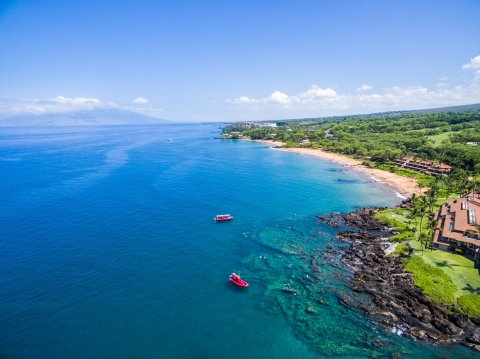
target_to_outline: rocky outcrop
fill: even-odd
[[[326,220],[334,222],[336,227],[345,225],[353,228],[338,233],[337,238],[350,243],[350,247],[344,251],[341,261],[354,272],[351,287],[358,292],[367,293],[371,296],[374,306],[361,304],[346,300],[341,300],[342,304],[379,317],[382,323],[407,336],[422,340],[430,340],[440,343],[460,343],[480,351],[480,321],[458,314],[451,308],[431,301],[414,285],[412,275],[404,270],[403,260],[398,256],[385,256],[385,249],[389,246],[388,237],[392,234],[391,230],[371,217],[379,208],[364,208],[349,214],[333,214]]]

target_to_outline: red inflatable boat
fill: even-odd
[[[228,221],[234,218],[232,215],[228,214],[219,214],[214,217],[214,220],[218,222],[224,221]]]
[[[236,285],[242,287],[248,287],[249,285],[250,284],[240,278],[240,276],[234,273],[232,273],[229,278],[230,281]]]

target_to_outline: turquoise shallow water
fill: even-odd
[[[404,357],[473,357],[473,353],[461,347],[434,347],[414,342],[384,330],[372,319],[342,306],[339,300],[353,296],[348,287],[348,273],[338,266],[335,258],[325,258],[323,248],[328,245],[338,247],[333,230],[315,222],[318,214],[349,210],[368,205],[392,205],[398,200],[392,190],[368,182],[369,178],[331,163],[296,154],[272,150],[261,144],[239,141],[213,140],[219,133],[217,124],[132,127],[35,129],[3,129],[0,133],[0,326],[0,358],[257,358],[388,357],[401,352]],[[239,290],[228,283],[228,273],[239,271],[252,285],[246,290]],[[231,223],[214,224],[212,217],[219,212],[230,212],[236,216]]]

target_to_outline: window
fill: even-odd
[[[477,222],[476,214],[476,210],[474,209],[469,209],[468,212],[468,223],[471,224],[476,224]]]

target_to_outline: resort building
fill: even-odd
[[[417,159],[410,157],[403,157],[405,158],[395,160],[395,164],[400,167],[409,169],[435,176],[436,175],[447,175],[452,171],[452,167],[448,165],[439,162]]]
[[[462,253],[463,254],[474,259],[477,265],[479,264],[480,248],[480,194],[473,192],[456,200],[451,200],[441,206],[435,218],[439,222],[434,232],[432,245],[440,249]]]
[[[259,122],[255,123],[256,126],[264,128],[276,128],[277,126],[278,125],[274,122]]]
[[[248,128],[256,127],[267,128],[275,128],[277,127],[277,123],[275,122],[239,122],[241,123],[236,123],[230,124],[237,127]]]

